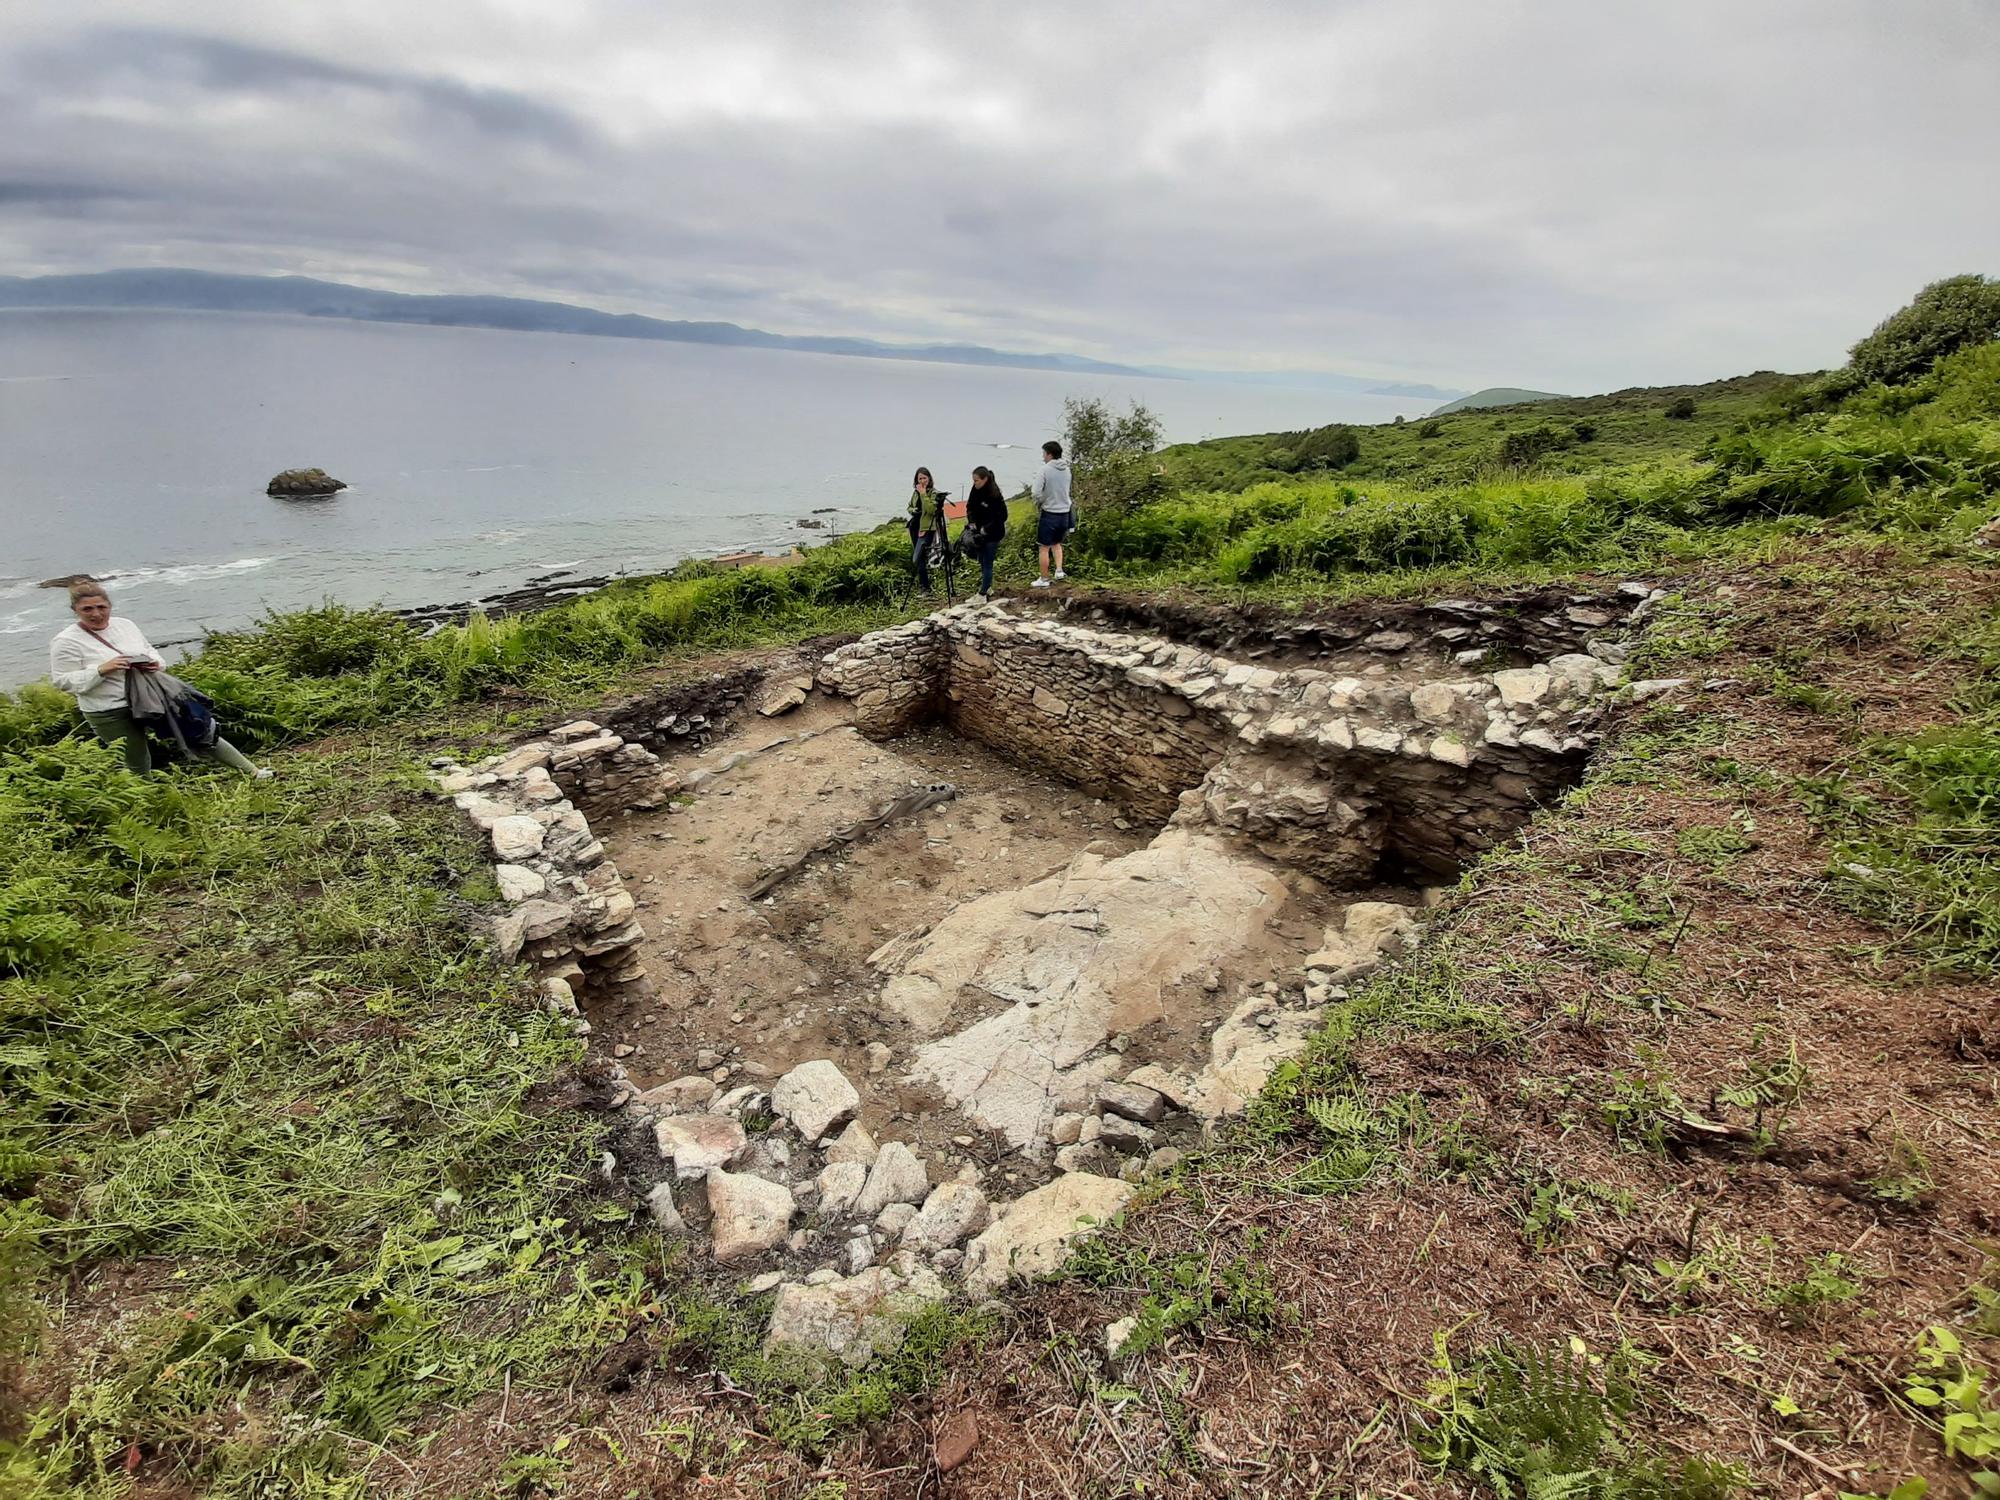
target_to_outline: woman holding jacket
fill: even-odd
[[[161,672],[165,660],[131,620],[113,616],[108,595],[100,584],[85,581],[72,584],[68,594],[76,622],[60,631],[52,640],[50,677],[55,686],[73,695],[86,722],[100,742],[121,747],[127,770],[144,775],[153,768],[145,730],[135,719],[128,703],[128,682],[131,674]],[[219,734],[198,752],[247,775],[267,780],[273,773],[259,768]]]

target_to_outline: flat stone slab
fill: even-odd
[[[951,921],[900,953],[883,998],[921,1030],[938,1031],[965,986],[1008,1003],[1007,1009],[917,1048],[911,1076],[934,1084],[982,1127],[1002,1133],[1015,1148],[1033,1149],[1049,1135],[1062,1082],[1113,1035],[1136,1031],[1165,1015],[1165,990],[1251,944],[1286,905],[1289,892],[1276,874],[1216,837],[1169,829],[1146,848],[1111,859],[1085,851],[1062,873],[1024,888],[990,894],[955,910]]]
[[[1108,1221],[1124,1208],[1136,1189],[1129,1183],[1085,1173],[1070,1173],[1017,1199],[1002,1210],[993,1224],[970,1243],[965,1263],[967,1289],[976,1296],[996,1292],[1011,1277],[1027,1278],[1054,1273],[1065,1262],[1076,1239],[1095,1225]]]

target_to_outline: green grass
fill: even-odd
[[[899,1353],[863,1374],[792,1369],[762,1356],[749,1313],[712,1302],[694,1266],[594,1175],[601,1125],[549,1096],[582,1046],[477,939],[471,902],[491,893],[484,847],[454,809],[421,793],[411,747],[386,730],[331,754],[285,756],[273,783],[189,770],[132,779],[100,745],[72,741],[0,759],[0,838],[19,858],[0,887],[0,1158],[9,1200],[0,1215],[0,1334],[11,1356],[30,1352],[53,1319],[123,1318],[117,1337],[83,1341],[54,1398],[0,1443],[0,1475],[12,1493],[58,1498],[120,1495],[126,1466],[221,1497],[360,1494],[373,1465],[433,1412],[512,1383],[559,1382],[640,1321],[723,1362],[784,1441],[811,1448],[931,1380],[945,1352],[978,1332],[977,1320],[943,1307],[917,1321]],[[105,1267],[130,1267],[143,1284],[114,1303],[61,1289]]]
[[[9,1492],[55,1497],[123,1494],[127,1471],[221,1496],[359,1495],[385,1447],[501,1382],[557,1382],[639,1320],[752,1393],[767,1430],[808,1452],[885,1413],[986,1333],[980,1318],[945,1307],[916,1320],[898,1353],[861,1376],[800,1369],[761,1354],[759,1305],[724,1304],[590,1172],[600,1127],[549,1098],[580,1047],[472,937],[474,908],[493,894],[482,847],[453,812],[420,794],[416,764],[438,736],[474,751],[508,715],[534,723],[676,657],[883,623],[898,616],[906,566],[898,528],[818,547],[792,568],[724,572],[696,564],[533,615],[418,634],[381,612],[326,605],[213,639],[185,669],[250,741],[339,736],[262,784],[186,769],[136,781],[77,732],[69,700],[43,685],[0,701],[0,1257],[0,1353],[54,1359],[44,1315],[70,1320],[75,1360],[0,1445]],[[1692,419],[1665,417],[1668,392],[1641,392],[1363,430],[1360,457],[1339,474],[1276,474],[1255,438],[1169,451],[1164,497],[1123,513],[1087,515],[1069,562],[1080,581],[1270,598],[1388,597],[1710,557],[1768,557],[1820,538],[1862,534],[1953,557],[2000,494],[2000,345],[1954,354],[1921,379],[1802,415],[1770,404],[1793,387],[1768,375],[1695,391]],[[1829,883],[1935,966],[1985,974],[2000,960],[2000,618],[1951,618],[1925,653],[1967,681],[1950,724],[1853,746],[1850,760],[1798,790],[1837,846]],[[1334,1195],[1424,1169],[1499,1181],[1519,1195],[1521,1232],[1540,1245],[1616,1202],[1587,1185],[1516,1168],[1412,1094],[1373,1089],[1359,1060],[1367,1046],[1404,1039],[1459,1056],[1526,1046],[1519,1022],[1472,992],[1448,929],[1335,1007],[1306,1054],[1276,1070],[1230,1161],[1278,1152],[1278,1192]],[[1428,1440],[1437,1461],[1508,1494],[1535,1483],[1605,1497],[1721,1494],[1729,1477],[1711,1468],[1663,1466],[1634,1434],[1613,1370],[1504,1351],[1442,1375]],[[1120,1257],[1107,1236],[1078,1269],[1138,1294],[1147,1340],[1214,1327],[1259,1334],[1281,1317],[1254,1262]],[[1715,717],[1660,709],[1641,716],[1592,776],[1591,788],[1695,776],[1689,752],[1721,743]],[[1606,895],[1563,939],[1610,968],[1649,957],[1671,914],[1671,891],[1643,886]],[[1635,666],[1682,676],[1734,646],[1725,606],[1688,600],[1662,609]],[[1612,1079],[1597,1100],[1612,1130],[1656,1148],[1677,1103],[1645,1066]],[[1749,1060],[1716,1103],[1778,1119],[1807,1081],[1791,1054]],[[1898,1136],[1872,1184],[1885,1207],[1921,1208],[1935,1188],[1921,1150]],[[1674,851],[1724,876],[1751,846],[1742,820],[1685,832]],[[1802,659],[1774,661],[1764,688],[1800,709],[1847,712]],[[114,1337],[86,1287],[113,1267],[134,1274]],[[1856,596],[1839,624],[1858,641],[1900,627],[1884,604]],[[1786,583],[1841,599],[1855,586],[1794,556]],[[1002,575],[1026,576],[1033,538],[1017,514]],[[516,1478],[559,1477],[560,1454],[522,1453]],[[1830,1264],[1795,1297],[1825,1300],[1844,1279]],[[1692,1263],[1661,1271],[1662,1285],[1687,1286]]]
[[[1401,423],[1358,428],[1360,456],[1339,471],[1348,482],[1398,480],[1424,487],[1462,484],[1508,466],[1501,459],[1509,438],[1548,429],[1558,434],[1561,446],[1544,452],[1536,466],[1547,471],[1573,473],[1677,458],[1698,450],[1705,442],[1765,413],[1772,404],[1801,388],[1807,378],[1765,373],[1698,386],[1628,390],[1601,396],[1558,399],[1499,408],[1469,410]],[[1212,439],[1168,448],[1161,458],[1170,475],[1190,489],[1240,490],[1261,482],[1285,478],[1286,454],[1296,451],[1302,433],[1273,433]],[[1696,401],[1693,420],[1668,419],[1666,409],[1683,395]]]

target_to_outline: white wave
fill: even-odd
[[[47,627],[49,620],[42,610],[28,609],[0,617],[0,635],[20,634]]]
[[[493,544],[508,544],[522,540],[531,534],[534,528],[502,528],[476,535],[475,541]]]
[[[114,570],[97,575],[102,582],[128,589],[150,583],[185,583],[227,577],[265,567],[278,559],[274,557],[254,557],[234,560],[222,563],[197,563],[147,566]]]

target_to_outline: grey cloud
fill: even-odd
[[[1212,367],[1299,367],[1449,383],[1595,388],[1825,363],[1924,280],[1963,269],[1999,270],[2000,206],[1980,189],[2000,142],[1987,84],[2000,58],[2000,11],[1959,0],[1889,13],[1864,1],[1532,6],[1241,4],[1226,13],[1186,0],[1087,7],[768,4],[750,10],[583,0],[544,17],[470,0],[412,9],[398,0],[349,0],[340,11],[199,0],[199,25],[162,29],[136,0],[59,0],[15,0],[25,24],[0,51],[0,184],[0,272],[177,263],[341,277],[389,287],[552,297],[665,316],[719,317],[789,332],[975,342]]]

